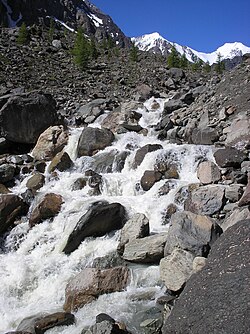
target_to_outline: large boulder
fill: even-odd
[[[31,214],[29,221],[29,225],[32,227],[37,224],[41,223],[42,221],[47,219],[52,218],[57,215],[60,211],[63,201],[62,196],[57,194],[51,193],[47,194],[46,194],[40,202],[34,209]]]
[[[5,163],[5,164],[0,165],[0,183],[6,183],[12,180],[14,177],[16,169],[14,165]]]
[[[199,128],[194,129],[192,133],[191,139],[192,143],[193,143],[197,145],[211,145],[219,139],[219,135],[217,131],[215,129],[207,127],[208,128],[197,129]]]
[[[91,156],[98,152],[98,151],[103,149],[111,145],[114,140],[114,135],[110,130],[106,129],[101,129],[97,128],[87,127],[82,132],[78,142],[77,151],[77,155],[78,157],[85,156]]]
[[[230,227],[234,225],[239,221],[243,220],[250,219],[250,211],[248,207],[244,207],[240,208],[237,208],[231,212],[230,213],[223,222],[221,226],[223,230],[224,231],[225,231]]]
[[[135,169],[141,164],[145,157],[147,153],[153,152],[163,148],[162,145],[156,144],[148,144],[144,146],[137,150],[132,167]]]
[[[40,173],[35,173],[37,174],[32,175],[28,180],[26,184],[26,187],[32,191],[34,193],[39,189],[45,184],[45,177],[44,175]]]
[[[126,244],[124,249],[123,258],[128,261],[138,263],[158,263],[164,254],[164,247],[167,239],[167,235],[165,234],[159,234],[146,237],[141,239],[137,239],[133,240]]]
[[[249,275],[250,269],[249,260],[250,244],[248,240],[250,232],[250,220],[239,222],[227,230],[216,242],[213,246],[206,265],[202,270],[191,276],[165,324],[162,331],[163,334],[184,334],[188,333],[192,334],[209,333],[237,333],[241,334],[248,333],[250,328],[249,307],[250,298],[249,295]]]
[[[59,121],[56,110],[56,103],[50,94],[46,94],[39,92],[30,92],[32,93],[27,93],[10,97],[6,103],[5,103],[0,111],[0,135],[8,140],[16,143],[35,144],[40,134],[51,125],[55,125],[59,123]]]
[[[219,237],[223,230],[209,217],[194,214],[191,212],[183,212],[179,212],[173,215],[171,219],[171,223],[169,227],[168,234],[164,251],[165,256],[166,256],[172,253],[176,247],[184,250],[189,251],[196,256],[206,256],[210,249],[211,244]]]
[[[227,138],[225,142],[226,145],[229,146],[234,147],[238,149],[243,149],[249,147],[250,143],[250,121],[248,116],[244,116],[246,117],[240,117],[235,119],[227,130]]]
[[[28,210],[28,208],[24,201],[19,197],[17,195],[11,194],[2,194],[4,195],[0,195],[0,235],[6,232],[12,225],[17,218],[21,216],[26,214]]]
[[[245,153],[234,148],[227,147],[227,148],[218,149],[214,154],[214,158],[215,158],[217,164],[221,167],[236,167],[236,168],[240,167],[242,162],[246,159],[246,157]]]
[[[218,212],[222,208],[225,203],[225,187],[218,185],[205,186],[198,188],[199,189],[194,188],[189,195],[189,198],[185,202],[184,206],[186,211],[190,211],[197,214],[212,215]]]
[[[117,230],[122,228],[125,222],[125,209],[122,205],[118,203],[96,202],[89,209],[80,219],[76,225],[73,231],[70,235],[64,248],[63,253],[69,254],[78,248],[81,242],[87,237],[99,237],[104,235],[114,230]]]
[[[67,144],[68,140],[68,131],[61,125],[57,125],[59,126],[52,126],[45,130],[39,137],[35,147],[34,148],[32,152],[33,157],[37,160],[51,160],[57,153],[61,152],[65,145]]]
[[[192,274],[193,267],[193,263],[194,255],[190,252],[179,248],[175,248],[171,255],[163,258],[160,262],[160,276],[163,281],[168,289],[176,292],[180,290]]]
[[[240,206],[238,207],[249,205],[250,203],[250,175],[249,173],[248,182],[248,183],[242,197],[241,198],[238,204]]]
[[[129,276],[129,269],[126,267],[117,267],[115,268],[102,270],[95,268],[86,268],[68,282],[65,293],[65,297],[64,310],[67,312],[75,311],[80,308],[96,299],[100,295],[107,293],[113,293],[111,292],[121,291],[126,288],[128,282]]]
[[[132,218],[128,220],[124,226],[121,231],[120,237],[120,241],[118,247],[119,252],[123,252],[125,244],[135,239],[143,238],[149,235],[149,221],[147,217],[143,214],[139,213],[136,213]]]
[[[73,162],[70,158],[67,152],[62,151],[58,153],[57,153],[53,159],[52,160],[48,168],[48,172],[50,173],[56,170],[58,170],[62,172],[66,170],[71,168],[73,166]]]
[[[160,172],[154,171],[146,170],[143,175],[140,182],[143,190],[147,191],[153,187],[155,183],[162,179],[162,174]]]
[[[208,184],[215,183],[221,179],[221,173],[217,165],[211,161],[204,161],[206,162],[201,162],[198,167],[197,174],[197,175],[199,179],[202,184]]]

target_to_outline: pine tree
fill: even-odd
[[[186,69],[188,66],[188,61],[184,52],[183,54],[180,58],[180,66],[182,69]]]
[[[51,17],[50,22],[50,27],[48,32],[48,36],[49,42],[53,42],[52,41],[54,37],[55,27],[55,22]]]
[[[130,57],[131,61],[136,62],[138,62],[138,48],[136,47],[134,42],[133,41],[132,46],[130,50]]]
[[[225,65],[223,61],[222,60],[222,56],[219,52],[217,55],[217,60],[215,65],[215,69],[218,74],[222,74],[225,69]]]
[[[173,44],[171,49],[171,53],[169,55],[167,59],[167,64],[169,68],[176,67],[180,67],[180,55],[176,49],[175,45]]]
[[[22,45],[27,44],[28,42],[29,36],[27,28],[25,23],[23,22],[19,30],[17,38],[17,44]]]
[[[90,57],[90,46],[88,41],[84,35],[83,29],[80,27],[77,32],[76,38],[72,52],[75,62],[81,69],[85,69],[87,65],[88,61]]]
[[[205,72],[207,73],[211,72],[211,67],[208,61],[207,61],[204,66],[205,67],[203,67]]]

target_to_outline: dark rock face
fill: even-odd
[[[106,129],[101,129],[88,127],[83,130],[81,135],[79,139],[77,150],[78,157],[85,156],[91,156],[108,146],[112,143],[114,139],[114,135],[110,130]]]
[[[226,231],[214,244],[206,266],[199,272],[191,277],[179,299],[175,305],[171,314],[164,326],[162,332],[164,334],[181,334],[220,333],[222,334],[235,333],[243,334],[248,333],[250,327],[249,308],[249,252],[250,250],[248,238],[250,231],[250,220],[245,220],[238,223]]]
[[[125,209],[121,204],[117,203],[113,203],[109,204],[106,202],[95,202],[85,215],[83,215],[72,232],[69,237],[66,245],[64,249],[64,253],[69,254],[78,248],[80,244],[85,238],[90,236],[97,237],[102,236],[114,230],[120,229],[123,227],[125,218]]]
[[[57,326],[61,326],[70,325],[74,324],[75,320],[75,319],[74,315],[70,313],[59,312],[57,313],[51,314],[42,318],[42,319],[36,321],[34,326],[36,334],[42,334],[46,331]]]
[[[220,149],[215,152],[214,155],[216,162],[220,167],[240,167],[241,163],[246,159],[246,155],[242,152],[234,148],[223,148],[225,149]]]
[[[73,165],[73,163],[69,156],[67,152],[62,152],[64,151],[57,153],[56,155],[51,162],[49,166],[48,170],[50,173],[56,170],[56,169],[62,172],[72,167]]]
[[[5,233],[15,220],[17,218],[27,213],[27,206],[23,200],[19,197],[17,195],[11,194],[3,194],[5,195],[0,195],[0,234]]]
[[[146,170],[143,175],[141,179],[141,185],[143,189],[143,190],[147,191],[152,188],[154,184],[162,178],[162,174],[160,173],[159,172]]]
[[[112,33],[116,43],[123,47],[130,45],[130,41],[115,24],[110,17],[106,15],[88,1],[76,0],[71,0],[67,1],[61,0],[51,2],[50,0],[22,0],[18,1],[14,0],[8,0],[8,4],[12,11],[11,20],[15,22],[19,25],[24,22],[28,25],[37,24],[43,22],[49,26],[49,18],[51,17],[64,22],[70,27],[76,30],[78,26],[82,26],[87,34],[93,35],[100,40],[106,37]],[[0,26],[10,26],[11,24],[8,19],[6,8],[1,2],[1,9],[0,22]],[[21,13],[22,20],[18,20]]]
[[[58,117],[56,111],[56,103],[51,95],[36,92],[24,94],[10,97],[6,103],[5,103],[0,111],[0,135],[8,140],[16,143],[31,144],[35,143],[42,132],[50,126],[59,123]]]
[[[135,158],[133,163],[133,167],[134,169],[138,167],[142,162],[146,154],[164,148],[161,145],[157,144],[148,144],[139,149],[138,150],[136,153]]]
[[[15,167],[13,165],[9,164],[4,164],[0,166],[0,183],[5,183],[12,180],[14,176],[15,172]]]

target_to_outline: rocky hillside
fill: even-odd
[[[113,21],[110,17],[102,12],[96,7],[88,1],[76,0],[60,0],[56,1],[44,0],[22,0],[18,1],[14,0],[1,0],[0,3],[1,8],[0,23],[0,27],[12,27],[19,26],[24,22],[29,26],[36,24],[49,26],[51,18],[56,21],[67,29],[72,30],[76,30],[80,26],[82,27],[87,35],[95,36],[98,41],[105,39],[109,36],[111,36],[116,44],[122,47],[130,45],[130,41]]]

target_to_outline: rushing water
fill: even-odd
[[[152,110],[151,106],[154,102],[153,98],[145,103],[145,107],[138,110],[142,115],[140,124],[149,131],[147,136],[131,132],[116,136],[116,140],[112,146],[99,153],[116,151],[121,152],[129,146],[131,152],[125,162],[124,168],[121,172],[103,173],[103,182],[101,196],[88,196],[88,186],[81,190],[72,191],[71,187],[74,181],[83,175],[84,171],[93,166],[93,158],[89,157],[76,158],[75,150],[81,129],[72,129],[70,139],[66,150],[74,161],[75,165],[73,170],[59,173],[59,180],[49,180],[49,175],[46,175],[46,183],[39,191],[36,201],[32,204],[33,208],[37,202],[44,194],[51,192],[63,195],[64,203],[60,212],[53,222],[46,221],[30,229],[26,219],[11,231],[5,242],[6,253],[0,255],[0,312],[1,316],[0,325],[0,333],[15,329],[23,318],[43,312],[52,313],[63,309],[65,287],[69,279],[86,267],[90,266],[94,258],[104,256],[117,249],[119,237],[119,230],[114,234],[98,238],[88,238],[69,257],[62,252],[68,237],[78,220],[86,211],[91,203],[102,199],[112,202],[118,202],[125,206],[129,217],[138,212],[144,213],[150,221],[150,232],[158,233],[167,230],[167,225],[163,224],[163,214],[168,204],[174,203],[175,194],[183,186],[197,181],[196,170],[200,157],[213,159],[211,149],[205,146],[183,145],[176,145],[157,140],[152,126],[158,123],[165,100],[157,99],[160,106],[157,110]],[[46,333],[52,333],[79,334],[83,328],[93,323],[96,315],[105,312],[117,320],[124,321],[132,331],[133,316],[136,312],[154,305],[157,298],[164,293],[164,288],[159,278],[159,267],[154,265],[149,266],[141,265],[130,265],[132,274],[130,284],[125,291],[100,296],[97,301],[87,305],[75,313],[77,321],[75,325],[55,328]],[[145,170],[152,170],[156,159],[163,157],[167,152],[178,165],[180,180],[175,180],[173,189],[166,195],[159,197],[158,190],[166,182],[162,179],[152,187],[149,191],[145,192],[138,186]],[[162,145],[163,149],[147,154],[141,165],[135,170],[131,168],[136,149],[150,143],[157,143]],[[19,195],[26,190],[27,178],[17,184],[13,191]],[[93,126],[99,126],[99,120]]]

